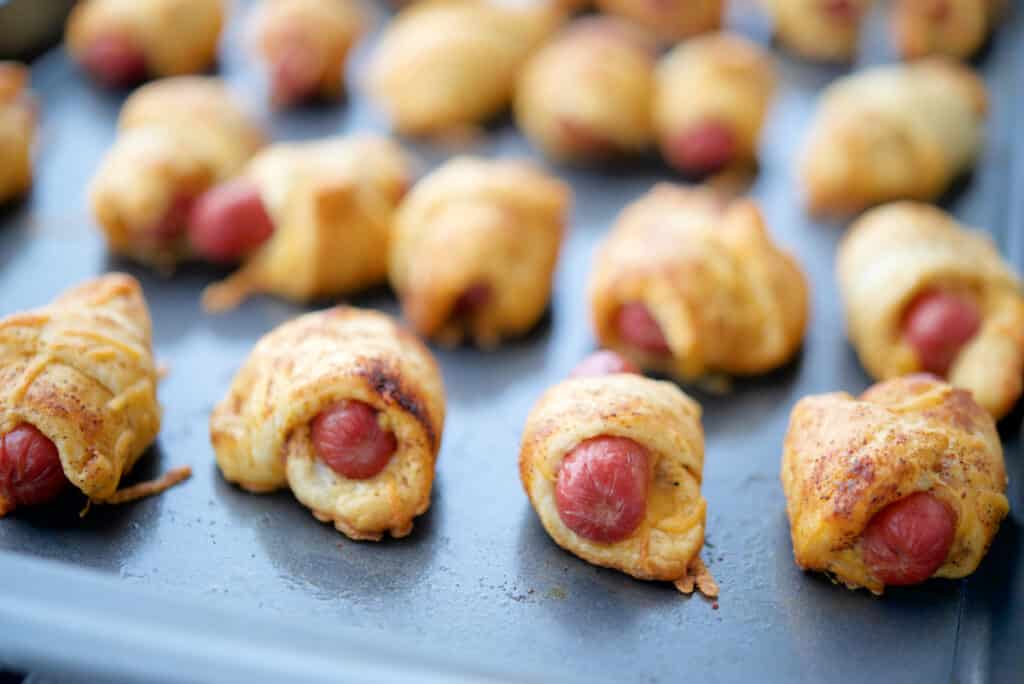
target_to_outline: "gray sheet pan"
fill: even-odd
[[[155,321],[157,351],[172,371],[160,388],[166,422],[157,444],[135,473],[144,478],[175,464],[192,464],[194,479],[162,496],[120,508],[96,508],[82,521],[72,511],[22,512],[0,524],[0,663],[16,668],[48,668],[144,680],[405,679],[416,670],[450,678],[503,677],[661,682],[831,680],[854,682],[1021,681],[1024,567],[1018,551],[1022,510],[1020,410],[1003,423],[1013,510],[979,572],[963,582],[935,581],[878,598],[840,588],[794,567],[778,474],[781,441],[791,405],[809,392],[860,390],[870,384],[845,340],[832,266],[841,224],[812,222],[803,214],[793,164],[818,91],[844,70],[803,63],[780,54],[784,84],[765,136],[762,167],[752,188],[780,241],[798,253],[814,284],[812,323],[803,354],[788,367],[762,378],[738,382],[730,394],[716,397],[688,387],[704,404],[707,445],[704,492],[709,504],[706,556],[722,587],[720,606],[588,565],[561,551],[546,536],[521,491],[516,466],[519,433],[532,402],[593,347],[583,292],[592,250],[622,206],[670,174],[654,162],[601,170],[558,169],[577,190],[572,229],[560,266],[550,314],[532,335],[492,352],[436,350],[449,388],[449,413],[432,507],[407,540],[354,544],[313,519],[289,494],[247,495],[219,478],[207,437],[207,415],[258,336],[304,310],[263,297],[224,317],[203,316],[197,303],[200,289],[223,273],[190,266],[168,281],[107,255],[86,211],[85,185],[110,141],[121,96],[96,90],[56,48],[33,64],[33,79],[44,117],[36,186],[29,200],[0,214],[0,315],[41,304],[69,285],[109,269],[125,269],[142,279]],[[1018,86],[1024,73],[1024,19],[1018,11],[978,62],[992,90],[990,137],[980,169],[942,202],[963,220],[987,229],[1017,266],[1024,264],[1024,141],[1016,130],[1024,110]],[[285,114],[263,113],[278,139],[309,138],[359,129],[385,130],[358,90],[349,103]],[[219,69],[259,106],[263,87],[244,51],[236,20]],[[509,122],[501,120],[467,150],[486,155],[532,154]],[[397,312],[393,297],[385,289],[355,298],[352,303]],[[736,11],[734,21],[748,33],[764,38],[763,25],[747,11]],[[429,168],[452,150],[409,143]],[[867,63],[886,60],[878,27],[870,35]],[[357,72],[368,51],[363,45],[352,69]]]

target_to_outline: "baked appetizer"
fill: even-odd
[[[118,490],[120,482],[155,439],[160,427],[161,411],[156,398],[157,373],[151,349],[151,323],[139,284],[128,275],[112,274],[85,283],[64,294],[45,307],[0,318],[0,517],[20,506],[47,504],[73,485],[94,503],[120,503],[161,491],[190,475],[188,467],[172,471],[160,480]]]
[[[13,62],[0,62],[0,205],[28,191],[32,181],[32,148],[35,135],[36,121],[35,105],[28,91],[29,71],[23,65]]]
[[[839,279],[846,310],[848,334],[865,368],[877,380],[923,371],[947,378],[951,384],[971,391],[976,401],[998,419],[1008,412],[1021,394],[1024,380],[1024,287],[985,235],[965,229],[946,213],[930,205],[902,202],[873,209],[856,222],[841,244],[838,256]]]
[[[898,199],[934,200],[941,195],[952,181],[972,168],[981,149],[987,110],[987,94],[983,81],[966,67],[945,58],[929,58],[912,64],[877,67],[836,81],[822,95],[802,163],[801,174],[810,210],[820,212],[853,213],[871,205]]]
[[[670,165],[687,174],[700,175],[717,172],[727,167],[750,166],[756,161],[760,133],[775,90],[776,76],[774,63],[770,55],[758,45],[738,35],[718,33],[698,37],[680,44],[661,59],[657,72],[657,84],[653,110],[655,132],[664,158]]]
[[[510,102],[520,69],[537,46],[550,35],[562,17],[562,11],[553,3],[504,4],[496,0],[434,0],[414,4],[403,10],[387,27],[371,58],[367,83],[370,94],[389,117],[393,128],[404,134],[417,135],[439,134],[478,124],[502,111]]]
[[[188,233],[192,249],[203,258],[217,263],[244,260],[240,269],[226,281],[209,287],[204,295],[204,307],[215,312],[235,307],[251,293],[266,292],[300,302],[348,293],[386,282],[388,250],[394,213],[412,178],[412,165],[402,150],[391,140],[370,135],[274,145],[255,155],[240,176],[215,186],[198,198],[190,214]]]
[[[83,0],[75,5],[67,21],[65,39],[68,53],[100,83],[109,87],[131,86],[149,77],[157,78],[203,72],[215,62],[224,16],[223,0]]]
[[[723,23],[724,5],[723,0],[597,0],[597,5],[601,11],[617,15],[636,23],[659,38],[662,42],[673,43],[683,38],[699,33],[718,29]]]
[[[878,383],[857,399],[843,392],[806,397],[794,407],[784,445],[781,472],[796,562],[801,568],[825,572],[849,588],[864,587],[878,595],[888,586],[914,585],[933,577],[962,579],[978,567],[1009,508],[1005,493],[1007,482],[1001,445],[992,417],[973,400],[970,393],[926,375],[913,375]]]
[[[352,539],[379,540],[386,531],[396,538],[410,534],[414,518],[428,509],[445,414],[445,393],[436,362],[421,342],[384,314],[344,307],[303,315],[275,329],[260,340],[236,376],[225,399],[215,407],[210,421],[211,439],[223,477],[252,492],[267,492],[287,487],[321,521],[333,523],[336,529]]]
[[[550,157],[559,160],[587,160],[642,152],[650,145],[652,138],[651,104],[654,90],[654,47],[640,30],[621,20],[608,17],[589,17],[574,21],[557,37],[532,57],[525,67],[517,88],[515,110],[517,122],[530,141]]]
[[[865,16],[874,0],[762,0],[765,9],[771,18],[776,38],[787,49],[807,59],[822,61],[848,62],[853,60],[857,51],[861,27]]]
[[[530,412],[523,434],[519,462],[522,484],[545,529],[559,546],[593,564],[616,569],[638,579],[669,581],[691,594],[695,581],[702,593],[716,597],[717,588],[698,556],[704,542],[706,502],[701,493],[704,445],[700,406],[669,382],[651,380],[630,372],[629,361],[606,353],[584,361],[573,376],[548,390]]]
[[[127,99],[120,114],[118,136],[93,178],[89,192],[92,210],[112,252],[167,270],[190,254],[186,232],[188,215],[195,198],[213,185],[236,175],[264,141],[263,133],[219,80],[206,77],[187,76],[158,81],[140,88]]]
[[[752,201],[740,200],[725,204],[709,189],[660,184],[622,211],[611,233],[597,253],[589,285],[592,319],[598,340],[644,368],[664,372],[687,382],[711,374],[745,375],[765,372],[786,363],[800,348],[807,322],[808,292],[805,278],[795,259],[778,248],[770,239],[759,209]]]
[[[550,298],[553,274],[564,232],[572,194],[569,186],[521,160],[490,160],[458,156],[418,182],[400,206],[396,217],[389,264],[390,282],[400,300],[404,316],[418,333],[452,346],[467,338],[482,347],[494,347],[502,338],[524,334],[541,318]]]
[[[351,48],[363,31],[364,21],[361,10],[354,0],[264,0],[254,11],[251,25],[259,54],[266,63],[272,101],[279,106],[289,106],[316,99],[327,100],[337,99],[343,93],[346,62]]]
[[[896,43],[903,57],[907,59],[914,59],[932,54],[942,54],[963,59],[969,58],[979,50],[987,39],[1007,4],[1004,0],[897,0],[894,7],[892,25]]]

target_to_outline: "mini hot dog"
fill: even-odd
[[[260,340],[236,376],[224,400],[216,406],[210,420],[211,439],[223,477],[252,492],[267,492],[287,487],[321,521],[332,523],[336,529],[352,539],[379,540],[386,533],[399,538],[411,532],[414,518],[429,508],[436,458],[440,447],[445,415],[445,396],[441,376],[433,357],[418,339],[384,314],[340,307],[299,317],[275,329]]]
[[[931,577],[960,578],[970,574],[978,567],[1009,508],[1005,493],[1007,483],[1002,449],[993,419],[965,390],[957,389],[931,376],[911,375],[879,383],[857,398],[841,392],[803,398],[793,410],[783,452],[781,479],[786,498],[796,562],[801,568],[825,572],[850,588],[864,587],[879,595],[888,586],[915,585]]]
[[[28,191],[32,181],[32,150],[35,136],[36,118],[35,104],[28,91],[29,70],[22,65],[14,62],[0,62],[0,161],[0,205]]]
[[[976,53],[983,45],[1009,4],[1004,0],[897,0],[893,6],[892,28],[896,43],[904,59],[915,59],[932,54],[942,54],[961,59],[967,59]]]
[[[0,517],[21,506],[45,505],[73,486],[95,503],[117,503],[156,493],[188,476],[188,467],[169,472],[165,478],[118,491],[119,483],[153,442],[160,428],[161,412],[156,397],[157,374],[151,350],[151,324],[139,284],[128,275],[114,274],[85,283],[65,293],[48,306],[0,319],[0,443]]]
[[[196,202],[190,216],[188,234],[192,250],[201,257],[213,261],[242,262],[240,269],[225,281],[207,288],[203,302],[206,309],[218,312],[235,306],[252,293],[264,292],[303,302],[322,297],[334,297],[385,282],[394,211],[412,181],[412,163],[402,149],[389,139],[367,135],[299,143],[276,144],[257,154],[237,177],[209,189]]]
[[[656,93],[653,109],[655,133],[664,158],[671,165],[682,172],[693,175],[704,175],[732,167],[749,166],[756,161],[760,135],[775,90],[776,76],[773,59],[761,47],[741,36],[724,33],[718,33],[698,37],[682,43],[662,58],[658,66]]]
[[[657,37],[661,41],[668,44],[675,43],[684,38],[703,32],[717,30],[722,25],[724,12],[724,0],[597,0],[597,5],[601,11],[622,17],[640,26]]]
[[[533,408],[524,427],[519,462],[523,487],[547,532],[559,546],[591,563],[616,569],[639,579],[670,581],[687,594],[696,587],[712,598],[719,590],[698,556],[704,542],[706,503],[700,493],[704,448],[699,406],[671,383],[647,379],[632,372],[627,360],[607,351],[583,361],[570,378],[549,389]]]
[[[857,50],[863,20],[874,0],[761,0],[772,21],[775,34],[779,42],[788,49],[808,59],[827,61],[852,61]]]
[[[541,317],[549,301],[553,275],[565,229],[572,191],[566,184],[522,160],[490,160],[458,156],[421,180],[403,201],[397,213],[390,255],[390,281],[401,302],[404,317],[419,334],[453,345],[467,339],[485,347],[497,345],[504,338],[526,333]]]
[[[345,68],[350,50],[363,31],[364,21],[360,8],[353,0],[264,0],[254,10],[251,22],[259,54],[266,63],[272,101],[279,106],[290,106],[314,99],[337,99],[344,90]]]
[[[570,377],[582,377],[608,375],[618,373],[628,373],[641,374],[640,368],[630,360],[611,350],[600,350],[583,359],[570,373]]]
[[[215,60],[224,17],[223,0],[85,0],[76,4],[68,18],[65,39],[70,54],[100,83],[109,87],[128,87],[146,79],[199,73],[207,69]]]
[[[385,30],[371,57],[367,80],[369,93],[386,114],[397,132],[409,135],[440,134],[478,124],[499,113],[510,103],[519,72],[528,57],[549,36],[564,17],[564,11],[555,3],[503,3],[498,0],[451,0],[442,2],[420,2],[404,8]]]
[[[654,46],[643,33],[625,21],[608,17],[588,17],[572,22],[527,62],[517,86],[515,108],[517,123],[531,142],[552,158],[562,160],[590,160],[644,152],[653,138],[651,110],[654,87]]]
[[[1013,407],[1024,387],[1024,296],[1020,279],[1001,258],[991,241],[980,233],[967,230],[946,213],[929,205],[901,201],[866,212],[851,228],[838,249],[838,275],[846,311],[848,334],[864,366],[875,379],[883,380],[922,370],[948,379],[951,384],[971,391],[976,401],[998,419]]]
[[[933,57],[908,64],[874,67],[837,80],[822,93],[799,170],[811,212],[854,213],[875,204],[899,199],[936,200],[956,178],[972,168],[981,149],[988,106],[986,85],[971,69],[946,58]]]
[[[762,373],[782,365],[798,351],[806,328],[808,301],[807,283],[797,261],[772,243],[757,205],[745,199],[726,204],[709,189],[660,184],[621,212],[612,231],[597,253],[589,285],[592,320],[598,340],[644,368],[666,372],[684,381],[715,373],[742,375]]]
[[[127,99],[120,114],[118,137],[104,158],[91,183],[89,193],[93,213],[112,251],[165,270],[193,255],[186,236],[189,216],[197,198],[213,185],[235,176],[263,143],[263,133],[217,78],[187,76],[160,80],[140,88]]]

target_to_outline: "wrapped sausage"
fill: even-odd
[[[199,73],[209,68],[215,60],[224,17],[223,0],[84,0],[74,7],[67,21],[65,40],[70,55],[101,83],[110,87],[130,86],[145,79]]]
[[[517,88],[515,108],[517,122],[530,141],[550,157],[560,160],[585,160],[641,152],[650,145],[652,138],[651,105],[654,87],[654,48],[641,32],[626,22],[608,17],[591,17],[573,21],[562,33],[531,58],[524,69]]]
[[[35,106],[28,90],[29,69],[15,62],[0,62],[0,161],[0,205],[19,196],[30,188],[32,181],[32,148],[35,136],[36,120]]]
[[[976,570],[1010,508],[1005,493],[1007,482],[1001,444],[992,417],[973,400],[970,393],[923,374],[889,380],[872,387],[858,399],[843,392],[806,397],[793,408],[783,452],[781,478],[786,498],[795,560],[801,568],[825,572],[849,588],[863,587],[879,595],[888,586],[913,585],[932,577],[963,578]]]
[[[313,99],[336,99],[343,93],[346,62],[351,48],[364,30],[364,20],[361,10],[354,0],[266,0],[257,6],[250,21],[260,56],[266,63],[273,102],[284,107]]]
[[[716,172],[728,167],[751,166],[756,160],[760,135],[775,89],[776,79],[775,66],[771,56],[759,46],[738,35],[720,33],[699,37],[682,43],[663,57],[658,67],[656,93],[653,110],[655,133],[663,155],[667,162],[682,172],[697,175]]]
[[[704,445],[700,406],[669,382],[651,380],[629,372],[628,362],[618,357],[612,369],[605,363],[595,372],[592,366],[548,390],[531,410],[522,437],[519,464],[523,486],[546,531],[559,546],[590,563],[616,569],[636,578],[675,582],[680,590],[691,593],[695,582],[706,595],[717,596],[717,588],[698,556],[704,542],[706,502],[701,493]],[[588,359],[580,367],[594,364]]]
[[[901,202],[874,209],[858,219],[842,242],[838,253],[838,273],[845,306],[849,336],[865,368],[877,380],[923,371],[946,377],[952,385],[970,390],[978,403],[998,419],[1007,413],[1021,395],[1024,378],[1024,297],[1021,280],[1001,258],[992,242],[983,234],[967,230],[946,213],[929,205]]]
[[[321,521],[333,523],[336,529],[352,539],[379,540],[386,531],[396,538],[410,534],[414,518],[428,509],[445,416],[445,396],[441,376],[434,359],[420,341],[382,313],[340,307],[302,316],[275,329],[260,340],[236,376],[226,397],[215,407],[209,426],[218,465],[225,478],[252,492],[267,492],[286,487]]]
[[[981,149],[987,109],[987,94],[983,81],[968,68],[943,58],[930,58],[913,64],[878,67],[838,80],[823,93],[810,132],[800,172],[811,211],[853,213],[871,205],[898,199],[936,200],[954,180],[972,168]]]
[[[484,347],[494,346],[503,338],[525,333],[538,321],[547,306],[551,292],[553,274],[564,232],[572,193],[568,186],[524,161],[461,157],[451,160],[419,182],[398,208],[390,254],[390,281],[401,302],[403,314],[417,333],[453,345],[467,338]]]
[[[591,315],[598,341],[644,367],[689,381],[713,373],[740,375],[762,373],[782,365],[797,352],[804,336],[807,318],[808,294],[806,280],[796,260],[772,243],[757,205],[745,199],[726,204],[707,188],[692,189],[661,183],[621,213],[611,233],[597,253],[589,284]]]
[[[717,30],[723,23],[724,4],[722,0],[597,0],[597,5],[601,11],[620,16],[638,24],[655,35],[664,43],[674,43],[683,38],[707,31]]]
[[[856,54],[863,20],[874,0],[761,0],[772,21],[777,40],[789,50],[807,59],[825,61],[852,61]]]
[[[914,59],[933,54],[942,54],[962,59],[970,58],[982,47],[1009,3],[1004,0],[896,0],[893,12],[892,24],[895,41],[904,59]]]
[[[93,178],[89,192],[92,210],[112,252],[167,270],[190,255],[186,233],[188,215],[195,199],[211,186],[236,175],[264,141],[263,133],[217,78],[187,76],[158,81],[140,88],[126,100],[120,115],[118,136]]]
[[[63,294],[47,306],[0,319],[0,460],[0,517],[20,506],[47,504],[72,485],[95,503],[118,503],[157,492],[188,476],[188,468],[173,471],[162,481],[150,482],[118,491],[120,482],[155,439],[160,427],[161,411],[156,398],[157,373],[152,354],[150,318],[138,283],[128,275],[112,274],[85,283]]]
[[[366,135],[301,143],[276,144],[254,156],[240,176],[210,189],[197,201],[190,215],[189,237],[193,250],[210,261],[244,260],[240,269],[225,281],[205,290],[203,304],[208,310],[220,311],[234,307],[253,292],[266,292],[301,302],[351,293],[386,281],[389,244],[395,210],[412,179],[412,164],[397,143],[376,136]]]
[[[403,134],[418,135],[435,134],[477,124],[497,114],[509,104],[520,69],[530,55],[552,32],[562,18],[564,12],[553,3],[503,4],[493,0],[434,0],[415,4],[403,10],[387,27],[371,58],[367,81],[370,94],[389,117],[394,128]]]

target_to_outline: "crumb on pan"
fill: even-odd
[[[685,576],[674,582],[674,586],[682,593],[689,595],[696,589],[707,598],[714,599],[719,596],[719,587],[709,570],[701,558],[697,555],[691,563]]]

